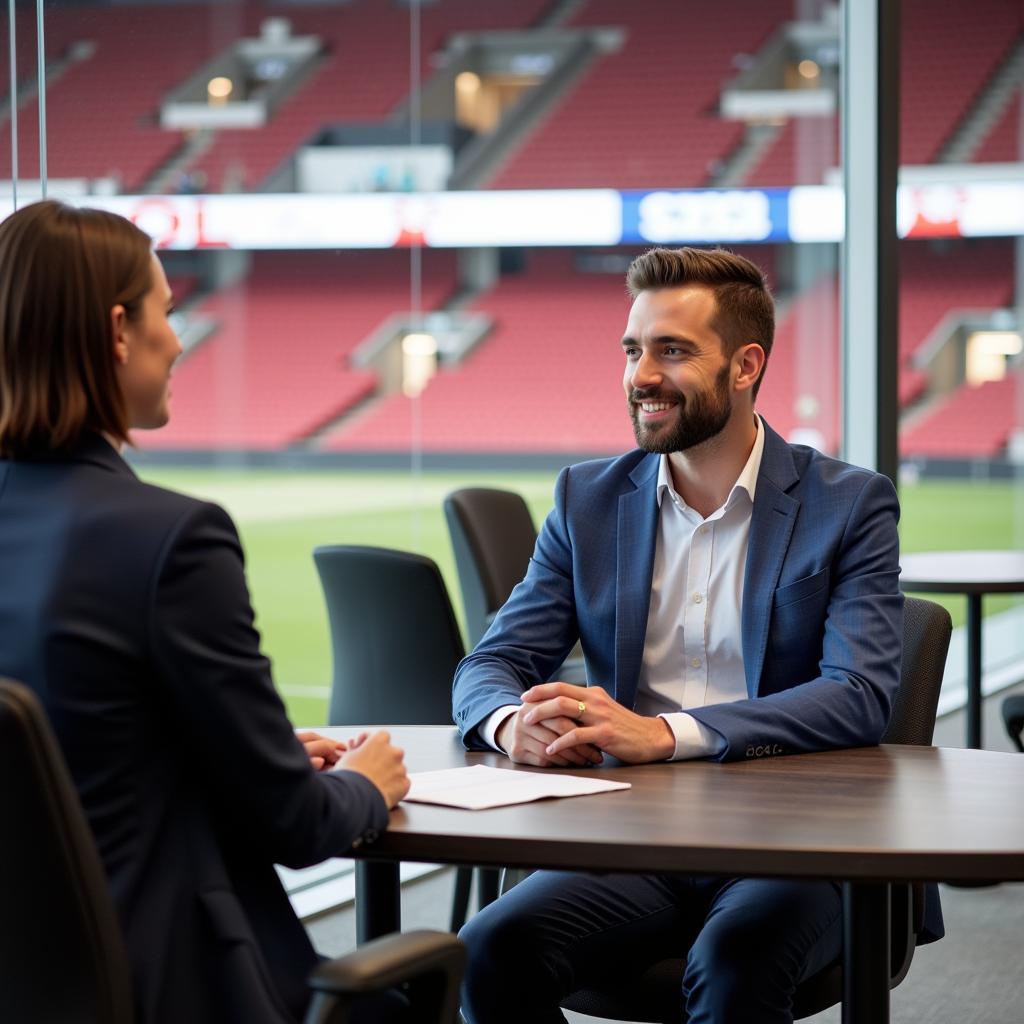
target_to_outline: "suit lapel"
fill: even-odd
[[[656,483],[659,463],[659,456],[647,456],[629,476],[636,489],[620,495],[618,503],[617,541],[615,668],[615,700],[632,709],[636,694],[646,633],[657,531]]]
[[[752,511],[741,614],[744,665],[748,696],[757,696],[767,643],[773,598],[801,502],[784,492],[799,479],[789,446],[764,422],[765,442]]]

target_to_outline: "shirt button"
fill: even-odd
[[[702,663],[700,658],[693,658],[691,663],[693,668],[699,668]]]
[[[695,593],[693,599],[695,604],[702,604],[703,598],[700,593]]]
[[[708,527],[706,526],[701,526],[698,531],[700,535],[704,535],[707,533]]]

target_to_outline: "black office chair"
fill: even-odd
[[[444,509],[455,557],[471,647],[480,640],[494,615],[507,600],[513,589],[524,577],[537,537],[530,511],[523,498],[517,492],[488,488],[465,488],[451,493],[444,499]]]
[[[132,1024],[133,998],[127,955],[93,838],[46,715],[32,692],[20,684],[0,678],[0,837],[0,1021],[58,1021],[62,1024]],[[454,1024],[466,951],[453,935],[434,932],[415,932],[377,940],[346,957],[320,965],[309,980],[314,993],[305,1024],[344,1024],[361,997],[405,985],[417,1020]]]
[[[901,681],[882,743],[930,746],[952,625],[948,611],[933,602],[908,597],[905,602]],[[579,990],[562,1003],[563,1008],[613,1020],[674,1022],[683,1018],[681,983],[686,963],[680,959],[667,959],[654,965],[638,977],[615,979],[605,988]],[[924,920],[924,885],[891,885],[891,944],[890,989],[899,984],[907,974]],[[794,1019],[802,1019],[820,1012],[842,1000],[842,968],[838,960],[801,984],[794,996]]]
[[[1001,707],[1005,727],[1008,735],[1018,751],[1024,752],[1024,695],[1012,695],[1003,700]]]
[[[313,553],[327,604],[333,657],[333,675],[329,713],[330,725],[452,725],[451,690],[455,670],[465,651],[443,578],[433,560],[419,555],[382,548],[342,545],[318,547]],[[451,930],[456,932],[466,920],[473,868],[457,867]],[[494,869],[478,869],[478,900],[482,907],[498,896],[498,872]]]
[[[529,509],[521,495],[515,492],[490,488],[465,488],[453,492],[444,499],[444,509],[455,558],[471,647],[479,641],[497,612],[508,599],[513,589],[525,576],[536,543],[537,535]],[[554,678],[581,684],[586,684],[586,671],[582,652],[577,644]]]

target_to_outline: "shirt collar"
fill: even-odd
[[[727,499],[722,508],[727,509],[731,507],[744,495],[753,503],[759,471],[764,449],[765,433],[760,416],[754,413],[757,429],[754,443],[747,460],[731,490]],[[659,467],[657,483],[657,502],[660,507],[666,494],[673,495],[684,510],[688,507],[684,500],[676,493],[672,480],[670,462],[668,454],[662,454],[659,458]]]

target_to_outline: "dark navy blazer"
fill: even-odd
[[[142,483],[107,441],[92,435],[71,457],[0,462],[0,673],[24,681],[42,699],[64,752],[111,885],[133,971],[137,1021],[200,1024],[238,1021],[279,1024],[299,1019],[308,999],[305,978],[318,959],[278,880],[273,863],[297,867],[315,863],[371,838],[387,824],[383,797],[368,780],[352,771],[318,775],[295,737],[259,646],[244,577],[241,547],[229,517],[218,507]]]
[[[753,503],[741,614],[747,699],[686,710],[724,740],[720,761],[877,744],[885,731],[900,675],[903,600],[898,584],[898,502],[894,487],[884,476],[831,459],[807,447],[789,445],[765,423],[765,442]],[[454,717],[468,748],[485,748],[477,729],[500,706],[519,703],[522,691],[553,676],[579,637],[585,656],[589,683],[602,686],[626,708],[634,705],[643,655],[658,525],[657,484],[659,457],[636,450],[618,458],[585,463],[562,470],[555,488],[555,505],[542,528],[529,569],[474,651],[459,666],[453,687]],[[929,923],[941,935],[936,899]]]

